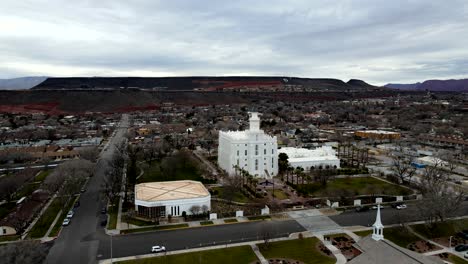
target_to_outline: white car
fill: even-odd
[[[70,224],[70,220],[71,219],[68,218],[64,219],[62,225],[64,226],[68,226]]]
[[[468,259],[468,250],[466,253],[465,251],[464,258],[467,259]]]
[[[70,210],[67,215],[67,219],[68,217],[69,219],[73,217],[74,215],[74,214],[73,210]]]
[[[402,205],[399,205],[395,208],[398,210],[405,209],[408,207],[404,204],[400,204]]]
[[[163,246],[153,246],[151,250],[152,253],[163,252],[167,251],[165,250],[167,249]]]

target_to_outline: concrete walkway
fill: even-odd
[[[62,213],[62,211],[61,209],[52,223],[48,230],[44,236],[41,240],[48,240],[46,239],[50,236],[49,235],[56,223],[59,219]]]
[[[261,253],[257,245],[256,244],[252,244],[250,245],[253,251],[259,260],[260,260],[261,264],[268,264],[268,262]]]
[[[24,240],[33,226],[34,226],[39,219],[48,208],[52,202],[57,196],[58,195],[54,194],[47,203],[42,209],[38,215],[22,234],[21,239]]]
[[[326,241],[324,240],[324,236],[321,234],[315,234],[315,238],[316,236],[332,253],[335,257],[337,259],[336,264],[344,264],[348,261],[347,260],[340,250],[331,244],[330,241]]]

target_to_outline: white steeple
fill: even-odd
[[[380,210],[380,204],[378,204],[377,210],[377,214],[375,223],[373,225],[373,231],[372,238],[377,241],[382,240],[384,239],[383,232],[383,227],[384,227],[381,221]]]
[[[249,112],[250,117],[249,120],[249,129],[250,131],[254,131],[256,132],[260,131],[260,121],[259,114],[256,112]]]

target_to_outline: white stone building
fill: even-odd
[[[335,150],[330,146],[324,146],[312,150],[303,148],[298,148],[288,147],[282,148],[277,151],[280,153],[284,153],[288,155],[288,160],[290,165],[295,168],[300,167],[307,171],[312,168],[317,169],[320,165],[323,168],[329,167],[332,168],[340,168],[340,161],[336,154]]]
[[[249,113],[249,130],[243,131],[219,131],[218,162],[220,167],[226,171],[230,175],[234,175],[236,172],[235,166],[237,166],[247,171],[252,175],[261,178],[269,178],[278,174],[278,164],[277,141],[276,136],[270,136],[260,129],[260,121],[258,112]]]
[[[201,182],[186,180],[182,180],[180,181],[154,182],[143,183],[135,185],[135,210],[139,216],[150,218],[167,217],[168,215],[175,216],[182,216],[184,211],[185,211],[188,216],[192,214],[191,210],[192,206],[197,206],[200,210],[200,214],[204,208],[207,211],[211,210],[211,195]]]

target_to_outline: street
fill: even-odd
[[[50,264],[61,263],[95,263],[99,242],[96,238],[96,232],[98,228],[102,231],[102,228],[98,227],[100,214],[100,208],[104,205],[100,198],[100,191],[103,181],[106,169],[108,165],[107,161],[112,155],[115,150],[114,144],[122,140],[128,126],[128,115],[124,114],[122,118],[120,126],[116,130],[114,137],[111,140],[107,149],[104,149],[96,166],[95,174],[88,183],[87,191],[81,195],[80,202],[80,207],[78,207],[70,225],[63,228],[59,236],[55,241],[53,246],[50,251],[45,262]]]

